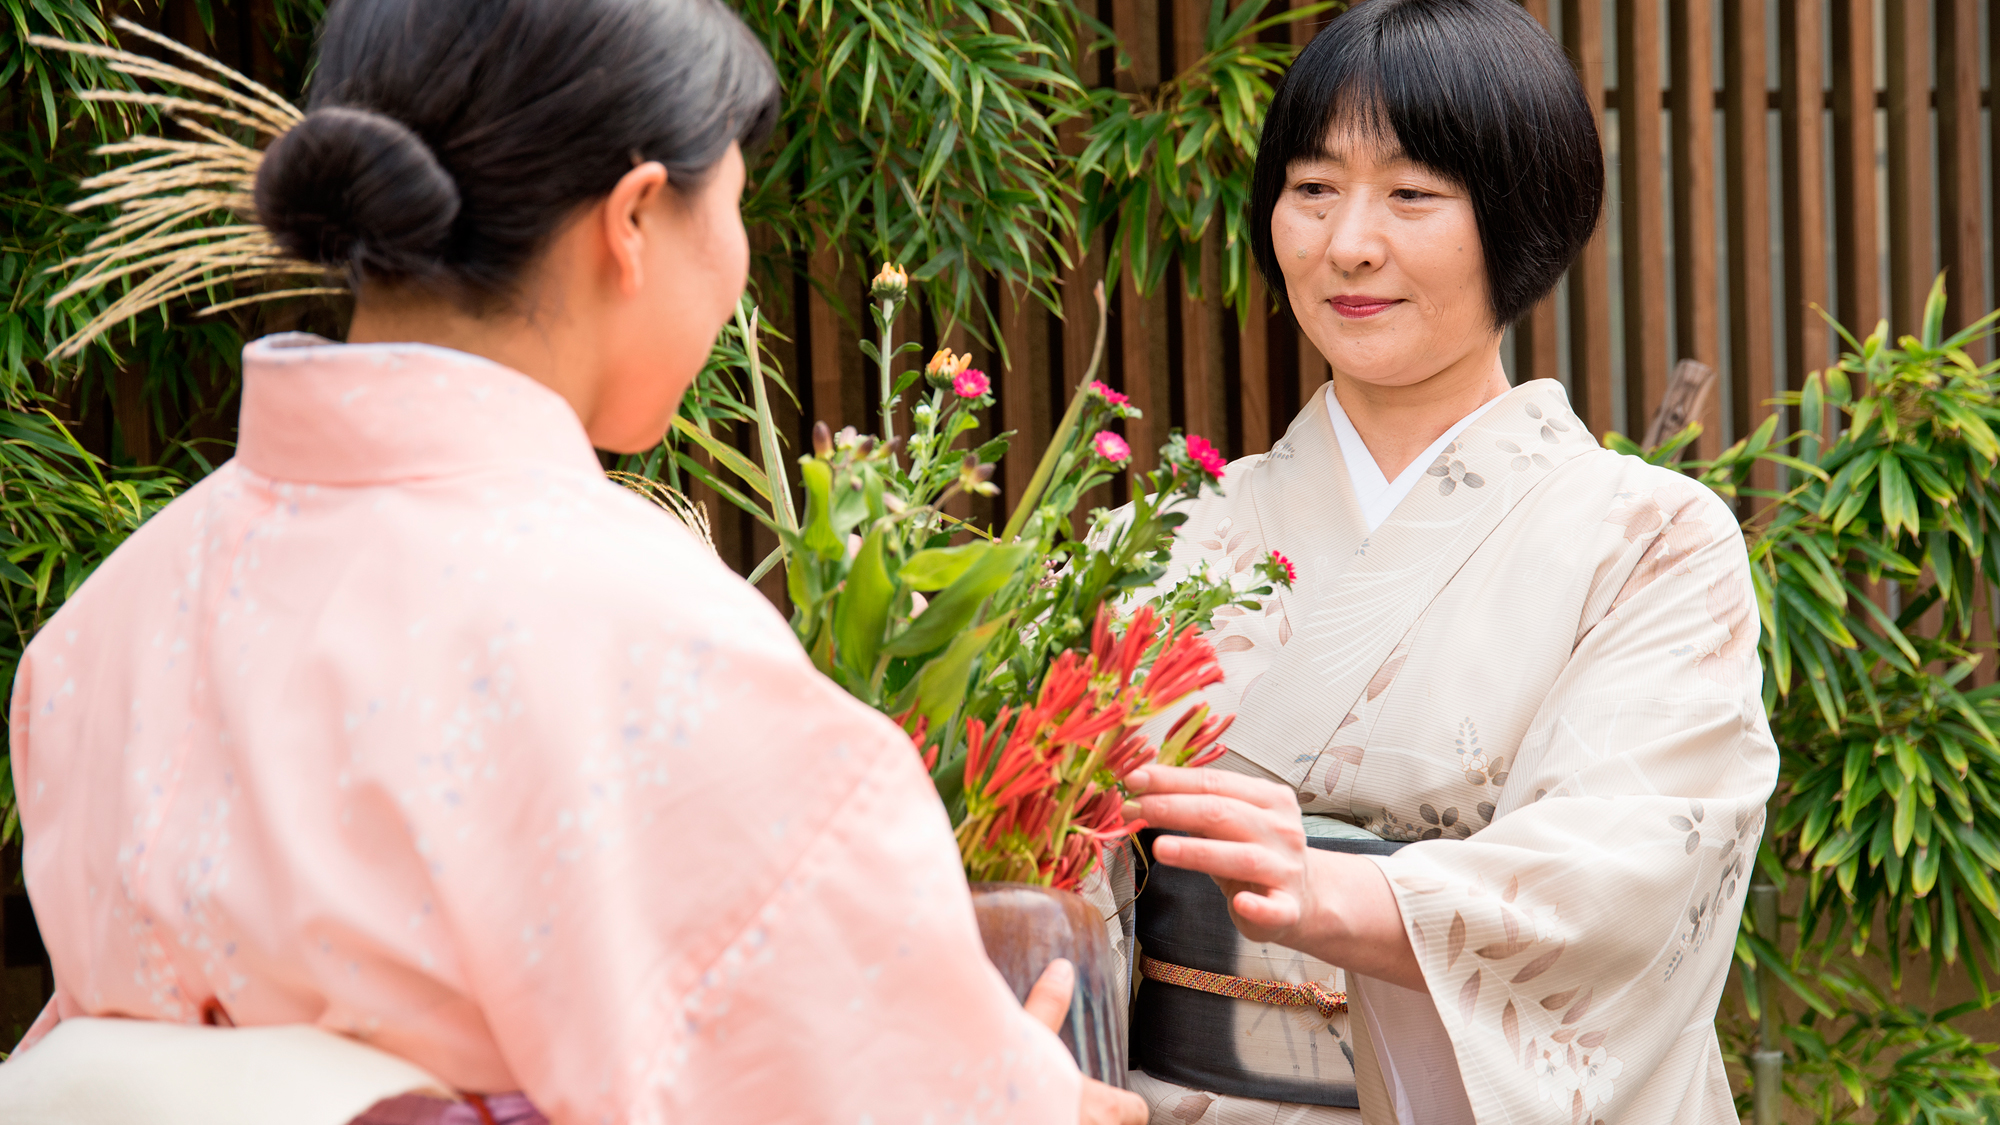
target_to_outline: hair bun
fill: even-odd
[[[403,123],[374,111],[348,107],[315,108],[269,147],[256,174],[255,201],[258,217],[286,253],[300,259],[388,280],[420,277],[437,272],[442,267],[461,200],[457,185],[422,138]]]

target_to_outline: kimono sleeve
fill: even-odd
[[[406,787],[401,801],[474,1000],[521,1089],[557,1125],[636,1125],[696,1121],[895,1123],[933,1120],[1052,1122],[1075,1120],[1081,1079],[1059,1040],[1025,1013],[984,955],[948,821],[906,736],[818,675],[766,605],[732,589],[715,598],[682,598],[662,614],[584,614],[557,645],[519,648],[481,681],[485,709],[467,711],[462,723],[477,728],[479,769],[464,770],[449,801]]]
[[[1611,606],[1584,634],[1526,733],[1494,822],[1465,841],[1418,842],[1383,861],[1478,1121],[1697,1121],[1718,1109],[1731,1121],[1713,1022],[1778,761],[1759,697],[1758,624],[1744,544],[1728,509],[1706,491],[1691,497],[1645,542],[1638,561],[1598,595]]]

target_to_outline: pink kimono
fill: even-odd
[[[1057,1038],[1025,1014],[983,955],[947,821],[905,736],[814,672],[781,617],[672,518],[605,479],[575,415],[558,396],[519,373],[466,354],[420,345],[337,345],[295,334],[246,347],[239,454],[138,531],[48,624],[22,661],[12,708],[27,885],[55,967],[58,994],[25,1043],[73,1015],[321,1025],[405,1057],[466,1092],[521,1091],[557,1125],[759,1121],[1071,1121],[1080,1079]]]

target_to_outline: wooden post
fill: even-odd
[[[1824,309],[1828,305],[1823,123],[1825,104],[1819,45],[1822,39],[1821,0],[1780,0],[1780,34],[1783,232],[1786,289],[1785,328],[1790,374],[1801,384],[1805,373],[1825,368],[1829,360],[1829,330],[1814,306]]]
[[[1206,436],[1233,457],[1241,451],[1227,448],[1230,405],[1225,387],[1224,358],[1224,307],[1221,300],[1223,240],[1221,215],[1213,215],[1199,245],[1198,261],[1182,263],[1183,291],[1170,297],[1180,303],[1182,398],[1186,431]],[[1205,52],[1209,0],[1173,0],[1173,69],[1177,73],[1197,64]]]
[[[1884,0],[1887,80],[1890,311],[1892,336],[1919,331],[1923,306],[1934,275],[1931,241],[1933,236],[1931,148],[1929,4],[1924,0]]]
[[[1119,304],[1120,333],[1109,345],[1121,349],[1122,390],[1144,416],[1127,421],[1125,432],[1134,455],[1132,469],[1140,473],[1155,467],[1158,447],[1165,440],[1171,421],[1166,296],[1159,292],[1141,296],[1134,271],[1127,265],[1118,281],[1115,298]],[[1150,93],[1158,88],[1162,78],[1158,0],[1112,0],[1114,33],[1127,52],[1130,68],[1117,71],[1114,78],[1120,91]],[[1149,229],[1156,216],[1144,217]]]
[[[1518,380],[1560,378],[1560,346],[1555,292],[1534,305],[1515,326],[1515,366]],[[1550,26],[1550,0],[1522,0],[1523,8],[1545,28]]]
[[[1647,422],[1647,404],[1658,401],[1665,391],[1668,355],[1664,184],[1662,179],[1661,84],[1658,0],[1628,0],[1619,7],[1618,47],[1621,214],[1621,270],[1623,281],[1623,336],[1625,364],[1625,433],[1637,433]]]
[[[1601,225],[1570,271],[1568,292],[1572,371],[1569,389],[1577,412],[1593,432],[1600,435],[1623,425],[1612,417],[1611,370],[1610,291],[1607,234]],[[1596,0],[1563,0],[1563,39],[1591,103],[1600,138],[1604,129],[1603,108],[1598,92],[1604,88],[1603,28],[1602,5]]]
[[[1238,406],[1242,443],[1238,456],[1265,451],[1274,440],[1272,411],[1270,346],[1271,301],[1262,279],[1253,262],[1247,282],[1245,300],[1247,311],[1238,328]]]
[[[1871,332],[1882,315],[1876,150],[1874,32],[1872,0],[1832,0],[1833,71],[1835,264],[1837,317],[1859,337]]]
[[[1977,319],[1989,306],[1985,291],[1983,252],[1985,244],[1981,198],[1979,46],[1978,42],[1979,0],[1936,0],[1937,117],[1940,236],[1949,302],[1946,309],[1945,329],[1948,334]],[[1976,359],[1987,356],[1988,343],[1974,344]]]
[[[1651,420],[1642,445],[1649,449],[1656,448],[1680,432],[1691,422],[1700,419],[1712,397],[1711,392],[1717,378],[1717,370],[1694,359],[1682,359],[1676,365]]]
[[[1720,361],[1720,342],[1715,163],[1713,47],[1715,31],[1711,7],[1706,1],[1694,3],[1670,3],[1671,95],[1675,282],[1675,350],[1683,365],[1691,359],[1709,365]],[[1699,418],[1705,428],[1695,450],[1698,457],[1713,457],[1724,445],[1719,396],[1704,396],[1707,414]]]
[[[1732,416],[1739,433],[1750,433],[1770,409],[1767,404],[1775,396],[1769,223],[1765,7],[1761,0],[1724,0],[1725,98],[1729,240]],[[1760,462],[1752,470],[1752,487],[1771,488],[1775,478],[1768,463]]]
[[[1007,344],[1007,367],[994,381],[999,394],[1000,428],[1016,433],[1002,465],[1003,511],[1010,510],[1023,494],[1043,450],[1051,438],[1054,424],[1048,385],[1036,377],[1050,369],[1049,320],[1040,302],[1014,285],[1002,285],[1000,314],[1003,334]]]

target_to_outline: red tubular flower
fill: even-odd
[[[1162,709],[1208,686],[1221,682],[1224,677],[1213,646],[1190,626],[1171,637],[1155,661],[1143,689],[1149,711]]]
[[[1297,579],[1295,567],[1283,553],[1273,549],[1270,554],[1271,561],[1285,572],[1287,583],[1295,583]]]

